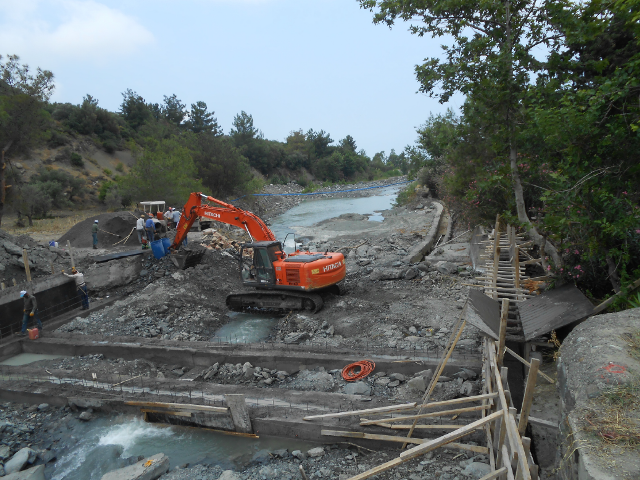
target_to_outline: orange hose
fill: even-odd
[[[342,372],[342,376],[344,380],[349,381],[353,381],[358,380],[364,378],[370,374],[375,368],[375,362],[368,360],[364,360],[362,361],[356,362],[348,365],[343,368]]]

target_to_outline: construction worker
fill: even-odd
[[[175,209],[173,209],[172,212],[172,219],[176,230],[181,217],[181,214],[179,210]]]
[[[23,298],[24,303],[23,314],[23,319],[21,332],[21,336],[26,336],[27,325],[29,317],[35,317],[40,334],[38,335],[42,336],[42,331],[43,327],[38,315],[37,314],[37,303],[35,295],[30,295],[27,291],[23,290],[20,293],[20,297]]]
[[[145,235],[145,215],[143,214],[137,219],[136,226],[136,230],[138,237],[139,241],[142,245],[142,240]]]
[[[92,228],[93,245],[93,249],[97,249],[98,239],[98,233],[99,229],[98,224],[99,223],[98,219],[95,219]]]
[[[170,230],[173,226],[173,211],[174,211],[173,207],[169,207],[168,211],[166,212],[164,217],[167,222],[167,230]]]
[[[151,242],[155,240],[155,230],[156,230],[154,221],[153,220],[153,214],[150,214],[149,218],[147,219],[145,223],[145,227],[147,234],[147,242]]]
[[[82,310],[89,309],[89,299],[86,285],[83,274],[77,271],[76,267],[72,267],[71,274],[66,274],[63,269],[62,273],[69,278],[73,278],[76,284],[76,287],[81,298]]]

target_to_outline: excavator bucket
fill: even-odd
[[[190,268],[199,264],[205,252],[204,248],[203,250],[199,251],[188,251],[180,253],[172,253],[170,257],[172,261],[176,266],[177,268],[182,269]]]

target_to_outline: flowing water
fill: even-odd
[[[313,200],[307,200],[280,215],[272,220],[270,227],[278,239],[282,241],[288,233],[294,233],[292,227],[310,226],[321,221],[349,213],[355,213],[369,216],[369,221],[383,221],[384,219],[380,212],[391,208],[396,199],[400,187],[394,186],[379,189],[376,195],[356,198],[333,198]],[[294,243],[290,234],[287,243],[287,247],[292,248]]]
[[[272,314],[264,314],[233,312],[227,314],[231,320],[217,331],[211,341],[219,341],[216,339],[221,339],[221,341],[231,343],[251,343],[258,342],[267,338],[278,322],[279,316]]]
[[[98,480],[108,471],[123,467],[131,463],[127,458],[141,456],[148,457],[161,452],[170,458],[171,468],[185,464],[218,464],[228,468],[239,467],[251,460],[259,452],[266,450],[270,451],[286,448],[292,451],[297,449],[306,450],[313,447],[313,443],[290,439],[263,437],[257,439],[233,436],[196,428],[150,424],[138,419],[127,416],[108,418],[97,418],[91,422],[78,424],[72,431],[65,443],[70,444],[66,451],[61,452],[54,466],[52,480]]]

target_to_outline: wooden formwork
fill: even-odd
[[[503,299],[502,306],[500,337],[497,342],[488,338],[483,338],[483,392],[479,395],[438,402],[429,402],[429,398],[433,392],[440,376],[466,324],[463,311],[450,337],[445,351],[420,403],[408,404],[304,417],[308,421],[334,417],[360,416],[360,426],[387,427],[390,431],[389,436],[361,431],[355,432],[331,430],[322,430],[323,435],[365,439],[402,443],[402,452],[396,458],[350,478],[349,480],[363,480],[386,471],[438,448],[445,447],[485,454],[489,457],[491,472],[480,480],[500,479],[505,480],[538,480],[538,467],[534,462],[530,450],[531,440],[523,435],[527,425],[540,362],[534,358],[530,364],[520,416],[512,404],[507,378],[507,369],[503,365],[507,321],[508,299]],[[454,416],[478,412],[480,417],[465,425],[431,425],[419,424],[421,420]],[[478,431],[485,432],[486,447],[457,442],[465,437]],[[434,428],[452,431],[436,438],[413,438],[414,431],[426,432]],[[406,436],[393,434],[399,430],[409,430]],[[385,417],[399,412],[400,416]],[[473,403],[471,407],[460,404]],[[408,444],[415,445],[405,450]]]

